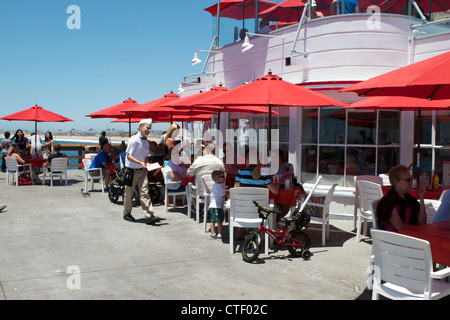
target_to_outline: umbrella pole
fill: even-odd
[[[417,139],[418,143],[417,148],[417,178],[419,181],[420,177],[420,155],[421,151],[420,147],[421,143],[421,108],[418,108],[418,135]]]
[[[272,104],[269,104],[269,132],[268,136],[269,140],[268,149],[271,154],[272,149],[271,151],[271,136],[272,120]]]
[[[220,119],[221,113],[219,109],[218,114],[218,119],[217,130],[220,131]]]
[[[129,113],[129,139],[131,136],[131,113]]]
[[[37,153],[37,121],[35,121],[35,144],[34,153]]]

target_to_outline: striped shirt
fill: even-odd
[[[266,175],[260,175],[262,176],[258,179],[253,179],[252,174],[252,170],[256,167],[253,165],[239,170],[235,179],[235,182],[239,182],[241,187],[265,187],[270,184],[272,183],[270,178]]]

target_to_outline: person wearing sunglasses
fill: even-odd
[[[396,231],[403,228],[408,225],[418,225],[426,223],[426,214],[424,200],[424,195],[426,191],[426,187],[422,185],[418,188],[419,201],[409,193],[412,187],[412,178],[410,173],[406,166],[402,165],[397,165],[389,170],[389,178],[392,188],[381,199],[378,205],[376,213],[378,224],[377,228],[389,231]]]

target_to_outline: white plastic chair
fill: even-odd
[[[260,224],[261,220],[257,211],[257,208],[252,201],[257,201],[259,205],[268,207],[269,203],[269,190],[266,188],[240,187],[230,189],[230,206],[229,229],[230,255],[234,253],[234,227],[249,228],[258,228]],[[268,253],[268,234],[265,232],[265,252]],[[265,222],[267,225],[267,220]]]
[[[88,153],[84,155],[85,160],[86,159],[90,159],[92,161],[95,157],[97,154],[95,153]]]
[[[60,184],[62,184],[62,177],[65,176],[65,183],[67,186],[67,167],[68,159],[65,157],[57,157],[59,158],[54,158],[52,159],[50,164],[48,167],[50,171],[48,173],[45,169],[43,172],[42,183],[43,186],[45,184],[45,180],[47,175],[49,175],[50,181],[50,185],[53,186],[53,177],[59,176],[60,178]]]
[[[169,172],[166,170],[167,166],[161,169],[162,174],[163,172],[164,182],[164,194],[165,200],[164,198],[165,208],[165,212],[167,212],[167,207],[169,195],[173,197],[172,201],[173,205],[173,208],[175,208],[176,202],[176,196],[179,195],[184,195],[187,201],[188,195],[188,191],[186,187],[185,191],[175,192],[171,191],[169,194],[168,189],[169,191],[168,186],[171,185],[180,184],[180,182],[172,181],[170,180],[168,176]],[[189,204],[188,202],[188,207],[190,207]]]
[[[450,294],[450,283],[437,280],[450,276],[450,267],[433,273],[432,260],[432,256],[429,242],[424,240],[392,232],[381,230],[371,230],[373,242],[375,261],[372,300],[378,300],[380,294],[390,299],[440,299]]]
[[[379,177],[383,178],[382,179],[382,185],[385,186],[389,186],[391,185],[389,179],[389,175],[387,174],[379,174]]]
[[[367,233],[367,224],[368,220],[373,220],[371,209],[371,203],[374,201],[383,197],[383,193],[380,184],[369,181],[363,180],[358,180],[357,184],[359,191],[359,208],[358,212],[357,221],[356,241],[360,242],[361,226],[364,223],[363,232],[366,236]]]
[[[28,167],[29,169],[28,173],[31,173],[32,168],[31,164],[27,163],[23,164],[18,164],[17,159],[14,157],[5,157],[6,165],[6,185],[9,185],[9,176],[11,175],[13,178],[13,183],[15,178],[16,186],[19,186],[19,176],[23,175],[27,172],[23,171],[19,171],[21,167],[24,168],[24,167]],[[31,179],[32,183],[33,185],[33,179],[32,181]]]
[[[426,218],[426,223],[431,223],[439,208],[441,204],[441,201],[439,200],[424,199],[424,203],[426,212],[427,220]]]
[[[82,160],[82,162],[84,167],[85,175],[84,179],[85,181],[85,186],[84,191],[87,192],[88,182],[91,181],[92,185],[91,190],[95,189],[94,188],[94,182],[97,181],[101,184],[102,189],[102,193],[104,193],[104,188],[105,190],[104,184],[103,173],[101,169],[102,168],[93,168],[91,169],[89,168],[92,162],[92,160],[88,158],[86,158]],[[89,173],[95,171],[99,171],[99,176],[92,177]]]
[[[311,216],[311,220],[321,222],[322,224],[322,246],[325,246],[327,238],[328,240],[329,238],[329,209],[333,196],[337,184],[334,184],[329,190],[325,198],[324,203],[318,203],[310,201],[307,202],[307,205],[314,206],[321,208],[322,208],[322,217],[317,217]],[[301,200],[297,200],[297,203],[300,204],[304,201]]]
[[[190,182],[189,184],[188,182],[188,216],[191,217],[191,207],[192,199],[195,198],[196,200],[196,221],[200,222],[200,205],[202,202],[205,206],[206,205],[206,201],[204,195],[203,185],[197,186]],[[203,176],[200,178],[203,178],[204,174]],[[210,175],[212,174],[207,174]]]
[[[376,213],[377,208],[379,203],[381,199],[379,199],[372,201],[370,204],[370,209],[372,217],[372,226],[371,230],[374,229],[378,229],[378,223]]]
[[[383,177],[379,176],[367,175],[360,175],[354,177],[355,193],[354,215],[354,221],[353,219],[354,224],[354,228],[356,228],[357,224],[358,212],[360,206],[359,205],[359,190],[356,182],[360,180],[369,181],[380,184],[381,186],[385,185],[383,184],[384,182]]]
[[[208,211],[208,207],[211,200],[211,189],[215,182],[213,180],[211,174],[207,175],[203,175],[201,179],[202,182],[203,196],[205,200],[204,209],[204,220],[203,218],[204,224],[204,232],[208,231],[207,230]]]
[[[372,225],[371,232],[372,230],[376,230],[378,229],[378,225],[377,221],[376,212],[378,205],[381,199],[379,199],[372,201],[370,204],[370,210],[372,217]],[[372,247],[372,252],[370,258],[370,264],[369,277],[372,277],[373,272],[374,268],[374,258],[373,245]],[[373,283],[373,282],[374,281],[370,282]]]

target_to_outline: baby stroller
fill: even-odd
[[[117,203],[120,196],[122,196],[122,200],[124,200],[125,187],[124,180],[125,172],[126,168],[125,167],[120,170],[117,168],[113,169],[116,173],[116,178],[111,182],[110,183],[108,194],[109,200],[114,203]],[[133,206],[137,206],[140,205],[139,192],[139,191],[136,185],[134,192],[133,191],[132,202]]]
[[[115,169],[116,173],[116,177],[110,184],[109,189],[108,196],[111,202],[116,203],[121,195],[124,200],[125,187],[124,180],[125,172],[126,168],[125,167],[120,170]],[[153,170],[148,174],[149,184],[149,193],[152,203],[156,203],[160,200],[161,196],[161,192],[157,184],[157,179]],[[139,206],[140,204],[139,190],[136,185],[134,190],[132,198],[132,202],[133,206]]]

